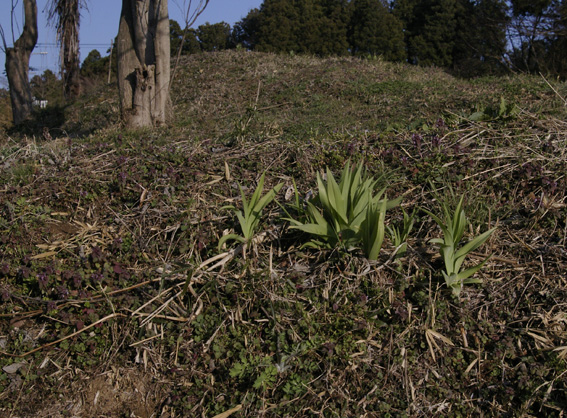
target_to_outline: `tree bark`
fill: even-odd
[[[37,7],[36,0],[24,0],[24,25],[22,34],[14,43],[13,48],[6,48],[6,60],[5,65],[9,86],[14,126],[20,124],[30,117],[32,110],[32,94],[28,75],[29,71],[29,62],[30,56],[37,42],[38,37],[37,22]]]
[[[118,82],[122,119],[127,126],[133,128],[162,125],[167,122],[170,105],[169,87],[170,75],[170,48],[168,6],[167,0],[123,0],[117,41],[118,77]]]
[[[71,100],[75,99],[79,96],[81,91],[80,78],[79,41],[79,23],[80,19],[79,0],[67,0],[60,3],[59,7],[61,8],[59,25],[62,27],[58,29],[61,45],[61,58],[62,72],[64,83],[64,94],[66,99]]]

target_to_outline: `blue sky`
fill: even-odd
[[[80,42],[81,61],[85,58],[92,49],[97,49],[104,56],[117,33],[122,1],[118,0],[87,0],[88,10],[83,10],[81,15]],[[39,35],[38,42],[30,61],[30,66],[41,74],[46,68],[58,73],[58,48],[56,44],[56,36],[54,28],[46,25],[47,11],[45,10],[48,0],[37,0],[39,17],[38,24]],[[196,22],[195,27],[206,22],[215,23],[224,21],[232,25],[247,15],[250,9],[261,6],[262,0],[210,0],[208,7]],[[12,37],[10,20],[11,0],[0,0],[0,23],[4,29],[8,46],[12,46]],[[183,8],[184,0],[174,0],[169,0],[169,12],[170,18],[178,21],[183,27],[184,17]],[[18,29],[13,36],[18,39],[23,22],[23,9],[21,5],[22,0],[13,0],[18,5],[15,14]],[[5,53],[0,50],[0,87],[6,87],[4,74],[5,62]],[[194,6],[199,0],[193,0]],[[186,5],[190,0],[185,0]]]

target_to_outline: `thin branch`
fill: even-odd
[[[185,20],[184,18],[185,27],[183,30],[183,35],[179,46],[177,51],[175,64],[170,78],[169,87],[170,89],[172,84],[175,77],[176,73],[180,60],[182,50],[187,34],[189,28],[194,24],[198,17],[202,14],[209,3],[210,0],[199,0],[199,4],[192,14],[190,14],[192,0],[189,0],[188,6],[186,0],[184,0],[183,4],[183,8],[185,11]],[[176,6],[180,7],[178,3],[176,1]]]
[[[15,2],[12,0],[11,17],[11,25],[12,39],[12,43],[16,43],[15,42],[16,39],[14,29],[17,24],[17,21],[15,17],[15,10],[18,4],[18,0]]]
[[[59,343],[68,339],[76,336],[99,324],[100,324],[110,319],[118,317],[126,317],[126,315],[119,313],[113,313],[91,324],[90,325],[75,332],[57,340],[41,346],[22,354],[13,354],[0,351],[0,354],[11,357],[15,357],[22,358],[39,351]]]
[[[0,36],[2,39],[3,44],[3,48],[0,48],[1,49],[3,53],[5,53],[8,47],[6,42],[4,30],[1,24],[0,25]]]

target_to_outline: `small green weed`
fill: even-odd
[[[219,251],[226,242],[230,240],[234,240],[244,244],[248,244],[254,235],[258,226],[264,208],[271,202],[282,187],[283,183],[277,185],[261,198],[264,186],[265,173],[263,173],[255,190],[249,202],[246,198],[244,191],[240,185],[239,186],[242,198],[243,210],[237,210],[235,206],[229,205],[222,209],[230,209],[234,211],[239,221],[242,233],[242,235],[234,234],[228,234],[223,236],[219,241],[218,247]]]
[[[435,221],[439,225],[443,232],[443,238],[432,239],[430,243],[440,244],[440,252],[443,258],[445,265],[445,271],[442,272],[447,285],[452,291],[455,296],[459,296],[464,284],[482,283],[481,279],[474,279],[470,277],[483,267],[489,257],[485,259],[479,264],[463,271],[460,270],[467,255],[482,245],[497,228],[493,228],[483,233],[459,248],[464,234],[465,228],[468,224],[464,209],[462,207],[464,197],[461,198],[452,217],[446,204],[443,204],[444,220],[438,217],[429,211],[425,210]]]
[[[410,215],[403,209],[403,222],[401,228],[397,226],[387,227],[389,233],[393,243],[396,249],[396,256],[399,257],[406,253],[407,249],[407,240],[412,229],[415,221],[415,211]]]
[[[504,97],[502,96],[498,107],[496,108],[489,106],[485,106],[481,107],[473,113],[468,117],[469,120],[478,122],[479,121],[509,120],[514,118],[522,111],[516,104],[508,103]]]

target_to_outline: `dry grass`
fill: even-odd
[[[496,416],[562,416],[566,404],[567,300],[566,148],[562,85],[549,86],[544,80],[521,77],[459,81],[439,71],[344,58],[325,59],[230,52],[192,57],[185,62],[174,87],[175,123],[168,129],[126,133],[114,127],[80,139],[64,134],[54,142],[6,135],[1,152],[0,225],[0,317],[1,385],[0,411],[7,416],[271,417]],[[467,286],[457,300],[442,282],[440,256],[428,240],[441,234],[432,220],[420,210],[403,259],[392,257],[394,249],[387,241],[379,262],[368,262],[357,252],[302,250],[306,237],[287,228],[279,208],[273,204],[246,259],[233,247],[218,255],[218,238],[238,225],[224,205],[240,203],[237,182],[252,190],[264,170],[268,187],[285,181],[279,202],[295,178],[301,196],[316,190],[315,173],[328,165],[337,173],[348,159],[365,162],[372,174],[385,174],[389,197],[404,195],[403,208],[439,211],[438,197],[454,203],[464,193],[471,220],[470,237],[495,225],[499,229],[472,257],[471,264],[494,254],[478,275],[484,282],[479,286]],[[502,95],[524,110],[514,118],[478,123],[465,120],[474,105],[496,105]],[[92,123],[98,108],[69,109]],[[96,96],[103,109],[113,109],[113,99]],[[399,223],[402,211],[391,211],[387,223]]]

